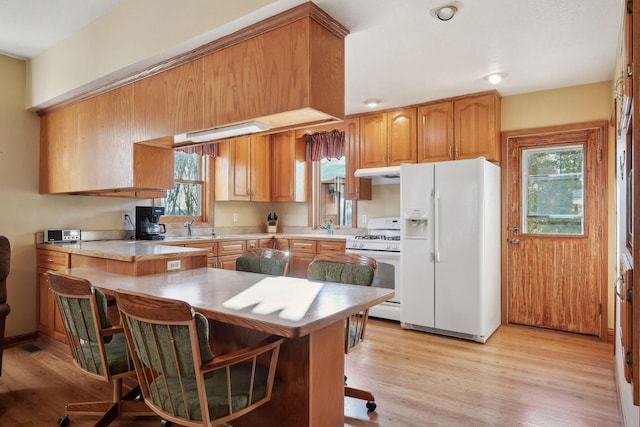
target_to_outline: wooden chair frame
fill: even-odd
[[[92,415],[101,415],[100,419],[96,422],[95,426],[107,426],[120,415],[127,416],[156,416],[142,400],[136,400],[140,393],[140,388],[136,386],[123,395],[123,379],[129,377],[135,377],[135,369],[129,360],[128,371],[115,374],[111,372],[107,358],[106,341],[118,334],[124,334],[123,326],[113,326],[102,328],[94,289],[89,281],[56,272],[51,271],[46,273],[48,277],[49,287],[54,294],[57,306],[62,318],[67,341],[74,365],[89,377],[112,384],[112,400],[72,403],[67,404],[65,410],[65,416],[59,419],[58,423],[65,426],[69,421],[69,414]],[[63,300],[76,306],[82,314],[80,322],[75,322],[66,315]],[[97,348],[95,352],[90,345],[87,351],[83,351],[83,344],[88,342],[79,336],[88,336],[90,327],[95,329],[98,340],[91,341]],[[83,300],[88,302],[90,309],[90,316],[86,316],[84,312],[80,307]],[[102,366],[103,373],[89,371],[83,366]]]
[[[348,317],[345,321],[345,330],[344,349],[345,355],[349,353],[359,345],[364,339],[368,317],[369,310],[368,308]],[[330,253],[320,254],[315,256],[311,263],[322,262],[342,264],[361,265],[370,267],[374,272],[374,277],[377,266],[377,261],[373,258],[354,254],[335,252]],[[345,396],[359,399],[367,401],[366,407],[370,411],[374,411],[376,408],[375,398],[371,392],[365,390],[348,387],[345,383],[344,392]],[[353,343],[350,338],[354,338]]]
[[[166,420],[187,426],[212,426],[226,423],[251,411],[270,400],[274,383],[279,350],[284,338],[271,336],[259,343],[224,355],[217,356],[207,362],[201,362],[201,352],[194,310],[187,302],[156,297],[139,293],[118,291],[115,296],[122,319],[128,344],[132,350],[134,363],[145,401],[154,412]],[[154,346],[136,339],[136,332],[132,327],[137,321],[157,327],[166,327],[167,333],[171,334],[171,328],[177,326],[187,326],[198,394],[199,405],[202,421],[177,416],[175,407],[171,413],[162,408],[154,396],[158,396],[156,379],[161,378],[166,383],[168,374],[163,364],[160,372],[145,364],[144,360],[156,355],[162,346],[157,335],[153,334]],[[208,374],[221,370],[226,372],[226,393],[229,415],[211,419],[208,408],[205,380]],[[233,409],[231,390],[231,370],[234,365],[249,362],[252,367],[247,406],[238,410]],[[256,379],[256,367],[261,362],[268,371],[267,382],[264,396],[254,402],[251,394],[254,388]],[[183,400],[186,395],[184,384],[189,380],[178,373],[180,388]],[[171,337],[172,353],[177,355],[177,340]]]

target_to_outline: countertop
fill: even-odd
[[[41,243],[36,245],[38,249],[49,250],[100,258],[129,262],[144,261],[156,259],[163,259],[177,257],[185,257],[209,254],[206,249],[191,248],[178,246],[155,244],[158,241],[109,240],[111,241],[80,241],[73,243]]]
[[[159,259],[165,259],[169,257],[185,257],[197,255],[204,255],[208,253],[206,249],[202,249],[182,246],[187,244],[202,243],[209,243],[221,241],[280,238],[285,239],[305,239],[338,241],[345,240],[347,236],[343,235],[311,234],[276,234],[260,233],[256,234],[222,235],[216,236],[167,237],[163,240],[115,240],[81,241],[70,243],[40,243],[36,245],[38,249],[50,250],[99,258],[131,262]]]

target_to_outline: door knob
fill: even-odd
[[[513,238],[512,240],[511,238],[511,243],[515,244],[519,244],[520,242],[521,241],[517,238]]]

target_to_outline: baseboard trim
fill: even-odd
[[[5,338],[4,343],[4,348],[11,347],[29,342],[36,341],[38,337],[38,332],[32,332],[32,333],[7,337]]]

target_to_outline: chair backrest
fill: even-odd
[[[89,281],[71,276],[59,272],[47,271],[49,286],[54,295],[63,323],[70,351],[75,364],[86,373],[106,381],[125,375],[132,374],[133,368],[127,350],[122,328],[118,327],[112,327],[107,314],[107,298],[101,291],[92,287]]]
[[[208,320],[200,313],[196,313],[188,303],[139,293],[118,291],[116,297],[129,347],[132,352],[139,383],[146,403],[156,413],[165,419],[182,425],[197,426],[223,423],[247,413],[270,399],[274,381],[279,349],[282,339],[273,339],[261,347],[256,346],[238,355],[214,358],[209,342]],[[260,365],[259,361],[268,365],[268,369]]]
[[[333,253],[321,254],[316,255],[308,267],[307,274],[307,278],[311,280],[318,280],[352,284],[366,286],[372,286],[377,266],[377,261],[373,258],[353,254],[334,252]]]
[[[251,248],[244,251],[241,256],[236,259],[236,270],[250,272],[266,274],[277,276],[283,276],[287,274],[289,261],[289,253],[281,250],[269,248]]]
[[[372,286],[377,266],[376,259],[355,254],[340,253],[336,253],[318,254],[308,266],[307,275],[307,279],[317,281],[327,281],[365,286]],[[364,338],[368,316],[368,308],[347,318],[345,328],[344,352],[348,353],[356,347]]]

